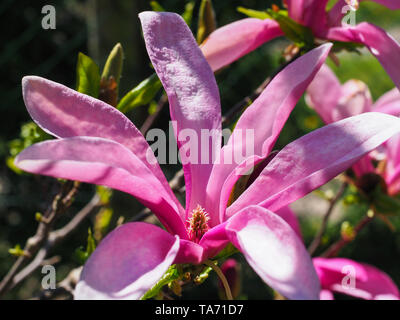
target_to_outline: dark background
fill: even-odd
[[[0,4],[1,43],[0,56],[0,115],[0,279],[4,276],[15,259],[7,250],[19,243],[22,247],[26,240],[36,230],[35,212],[45,210],[57,190],[57,182],[53,179],[25,174],[18,175],[6,166],[6,159],[9,155],[9,141],[18,138],[21,125],[31,120],[22,101],[21,89],[21,78],[26,75],[38,75],[75,88],[75,71],[78,51],[90,56],[102,67],[108,54],[117,41],[121,43],[125,53],[124,68],[121,81],[120,97],[152,73],[142,37],[138,16],[139,11],[152,10],[147,0],[134,1],[76,0],[53,1],[3,0]],[[279,39],[263,46],[217,74],[217,80],[220,90],[223,112],[248,95],[270,74],[278,67],[282,50],[290,43],[285,40]],[[388,272],[400,286],[400,231],[391,232],[384,223],[377,221],[368,226],[354,242],[342,251],[343,255],[378,266]],[[342,81],[355,77],[367,83],[375,99],[394,86],[377,61],[368,53],[363,51],[363,55],[345,53],[340,55],[341,67],[334,69]],[[302,99],[292,114],[281,135],[276,147],[280,148],[296,138],[322,125],[315,113],[307,107]],[[386,28],[396,39],[400,39],[400,11],[394,12],[375,4],[363,3],[357,15],[357,22],[367,20]],[[69,241],[56,248],[54,254],[60,256],[61,260],[57,265],[57,277],[60,281],[72,268],[80,265],[73,255],[77,247],[86,245],[87,231],[94,220],[88,220]],[[213,2],[219,27],[245,17],[236,11],[237,5],[261,10],[281,1],[253,0],[219,0]],[[271,297],[271,291],[254,273],[238,255],[237,257],[242,262],[243,288],[242,298],[261,299]],[[120,216],[130,220],[142,207],[130,196],[115,191],[112,202],[114,214],[111,230]],[[8,298],[29,298],[40,289],[40,271],[36,273],[8,294]],[[347,208],[344,214],[332,223],[324,240],[325,245],[336,238],[342,220],[357,221],[363,208]],[[304,238],[307,243],[311,240],[320,223],[320,219],[305,212],[298,212],[303,229]],[[184,294],[189,298],[218,298],[215,281],[213,277],[204,285]],[[92,186],[84,185],[73,206],[59,222],[60,226],[84,205],[94,191]],[[56,7],[56,30],[42,30],[41,25],[41,9],[46,3]],[[181,0],[159,1],[167,11],[182,13],[186,2]],[[129,114],[135,125],[140,126],[147,114],[147,107],[141,107]],[[200,1],[196,1],[191,29],[195,33],[197,29],[197,14]],[[169,118],[166,108],[155,126],[162,128]],[[169,178],[177,168],[163,168]],[[399,218],[395,217],[391,222],[400,229]]]

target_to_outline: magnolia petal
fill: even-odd
[[[376,101],[373,107],[373,111],[380,112],[390,114],[396,116],[400,116],[400,92],[398,88],[394,88],[383,95]]]
[[[211,258],[220,252],[229,242],[226,232],[225,228],[227,223],[222,223],[212,228],[204,234],[199,244],[204,248],[204,259]]]
[[[227,145],[222,148],[219,160],[213,168],[207,189],[207,198],[209,202],[206,206],[208,210],[224,214],[226,204],[233,186],[243,172],[247,172],[249,168],[253,168],[255,164],[268,156],[284,125],[291,112],[316,73],[324,62],[331,48],[331,44],[325,44],[300,57],[290,64],[274,77],[271,82],[251,106],[247,108],[238,121]],[[213,220],[210,224],[215,225],[219,220]]]
[[[368,23],[361,23],[356,26],[340,27],[331,28],[325,37],[330,40],[347,41],[364,44],[379,61],[388,74],[392,79],[396,86],[400,88],[400,59],[397,58],[400,56],[400,44],[390,35],[384,30],[378,27]]]
[[[333,121],[337,121],[353,116],[363,113],[372,111],[372,98],[368,86],[363,82],[359,80],[348,80],[341,88],[341,95],[337,106],[333,110],[332,115]]]
[[[132,195],[153,211],[168,230],[179,235],[183,238],[187,237],[184,225],[179,215],[174,202],[158,180],[153,174],[135,155],[122,145],[116,142],[100,138],[88,137],[73,137],[63,139],[51,140],[33,145],[22,151],[15,160],[15,165],[23,170],[33,173],[55,177],[103,185],[126,192]]]
[[[93,299],[97,300],[110,299],[140,299],[162,277],[174,260],[179,250],[179,238],[173,236],[160,228],[150,224],[137,222],[125,224],[119,227],[104,238],[85,264],[79,281],[75,289],[74,298],[79,300]]]
[[[334,297],[332,292],[328,290],[323,290],[325,289],[321,290],[320,295],[320,300],[334,300]]]
[[[323,120],[325,123],[329,123],[334,122],[332,117],[333,111],[337,106],[342,93],[341,85],[338,79],[332,70],[325,64],[324,64],[316,75],[311,83],[307,89],[306,100],[307,104],[315,110]]]
[[[276,210],[298,199],[327,182],[348,168],[366,154],[400,131],[400,119],[386,114],[371,112],[352,117],[339,121],[316,130],[294,141],[281,150],[266,167],[255,181],[227,210],[228,217],[249,205],[257,204],[272,210]]]
[[[207,184],[213,161],[210,157],[220,145],[221,137],[221,112],[218,88],[212,71],[200,50],[190,30],[182,18],[175,13],[157,12],[144,12],[139,15],[141,21],[148,54],[168,96],[170,107],[171,119],[176,122],[175,134],[178,138],[178,143],[185,173],[187,214],[199,204],[204,206],[204,190]],[[193,133],[195,142],[189,137],[190,142],[184,143],[179,137],[188,133]],[[187,159],[186,151],[182,147],[190,145],[190,153],[195,153],[192,159]],[[198,140],[202,137],[202,132],[211,133],[211,138]],[[209,142],[207,148],[205,141]],[[208,155],[208,159],[203,158]]]
[[[320,288],[318,278],[313,267],[311,259],[304,246],[300,238],[284,220],[274,213],[266,209],[256,206],[250,206],[239,212],[230,219],[226,226],[226,230],[228,237],[231,241],[244,255],[249,264],[262,279],[270,286],[289,299],[318,299]]]
[[[289,206],[285,206],[274,212],[281,217],[296,233],[300,238],[301,239],[302,239],[302,235],[300,225],[296,215],[293,211]]]
[[[372,300],[387,299],[400,299],[400,294],[398,289],[390,277],[385,273],[374,267],[367,264],[359,263],[349,259],[341,258],[314,258],[313,262],[321,283],[323,289],[334,291],[364,299]]]
[[[278,23],[276,21],[268,19],[263,20],[252,18],[246,18],[226,25],[216,30],[202,43],[201,48],[202,51],[213,71],[215,71],[233,62],[250,52],[256,49],[263,44],[275,38],[283,35]]]
[[[115,141],[123,145],[133,152],[153,173],[163,185],[166,190],[179,208],[180,212],[184,211],[170,188],[166,179],[158,164],[157,160],[144,137],[129,119],[115,108],[99,100],[71,89],[58,83],[36,76],[25,76],[22,81],[23,95],[26,107],[32,118],[43,130],[56,137],[61,138],[65,138],[77,136],[86,136],[103,138]]]

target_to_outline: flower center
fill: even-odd
[[[208,222],[210,218],[208,214],[205,210],[204,208],[199,205],[197,205],[197,206],[191,213],[190,217],[187,221],[187,229],[190,240],[194,242],[198,243],[202,237],[209,229]]]

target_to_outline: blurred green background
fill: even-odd
[[[20,135],[21,125],[31,120],[22,101],[21,89],[21,78],[26,75],[38,75],[75,88],[75,71],[78,51],[83,52],[93,58],[100,66],[104,65],[108,53],[117,42],[121,42],[125,53],[124,68],[121,80],[120,95],[124,94],[153,72],[143,42],[138,16],[139,11],[151,10],[148,0],[122,1],[89,0],[85,1],[72,0],[55,1],[2,0],[0,7],[1,40],[0,61],[1,74],[0,83],[0,164],[0,278],[2,278],[15,260],[7,251],[19,243],[22,247],[27,239],[36,230],[35,212],[44,211],[57,191],[57,182],[53,179],[25,174],[18,175],[6,166],[6,160],[9,155],[9,142]],[[277,39],[265,45],[216,74],[221,96],[223,113],[254,90],[264,79],[278,68],[282,52],[289,42],[283,39]],[[396,217],[391,220],[398,231],[390,231],[384,223],[375,221],[362,231],[359,237],[342,251],[342,255],[361,261],[370,263],[386,271],[400,287],[400,219]],[[367,83],[374,99],[395,86],[380,65],[367,51],[363,50],[361,55],[354,53],[339,53],[341,64],[338,68],[328,61],[342,82],[356,77]],[[289,142],[322,125],[315,112],[308,108],[302,99],[291,115],[276,145],[277,150]],[[57,266],[57,280],[62,280],[71,269],[79,265],[74,253],[78,247],[86,245],[87,229],[93,225],[93,218],[87,220],[68,241],[55,249],[53,255],[61,257]],[[366,21],[372,22],[388,30],[396,39],[400,41],[400,11],[394,12],[373,3],[363,3],[357,14],[357,22]],[[218,0],[213,3],[219,27],[245,17],[236,10],[237,6],[261,10],[268,8],[273,3],[280,5],[280,1],[254,0]],[[255,299],[265,299],[271,297],[271,291],[237,254],[242,264],[242,298]],[[112,199],[114,214],[111,224],[111,230],[120,216],[128,220],[143,208],[134,198],[116,191]],[[340,215],[330,224],[323,242],[325,247],[337,238],[342,220],[357,221],[364,209],[359,206],[345,208],[346,216]],[[8,294],[7,298],[27,299],[33,296],[40,288],[41,275],[38,271]],[[303,209],[298,210],[306,244],[311,241],[321,221],[317,206],[312,214]],[[94,191],[93,186],[84,185],[73,205],[57,224],[61,226],[73,216],[88,200]],[[204,285],[184,293],[184,298],[218,298],[215,276]],[[56,30],[42,30],[41,25],[41,9],[46,3],[56,7]],[[159,2],[168,11],[182,13],[187,1],[168,0]],[[139,107],[128,115],[139,128],[147,114],[147,107]],[[167,107],[154,126],[164,128],[169,118]],[[194,16],[191,27],[195,34],[197,29],[197,14],[200,1],[195,1]],[[166,176],[170,178],[178,167],[165,167]],[[311,197],[304,201],[314,201]]]

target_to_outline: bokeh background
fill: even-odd
[[[124,1],[88,0],[31,1],[27,0],[1,0],[0,7],[1,43],[0,56],[0,228],[0,279],[4,276],[16,259],[7,251],[19,243],[22,247],[26,240],[36,229],[35,213],[44,211],[57,191],[58,185],[57,180],[25,174],[17,174],[6,165],[12,141],[20,137],[22,125],[30,121],[21,96],[21,78],[26,75],[38,75],[75,88],[77,53],[82,52],[93,58],[102,67],[109,52],[116,43],[121,42],[125,53],[124,68],[120,84],[120,95],[124,94],[153,72],[145,49],[137,13],[151,8],[147,0]],[[248,95],[269,75],[275,71],[281,62],[283,49],[290,43],[286,40],[278,39],[265,45],[216,74],[221,96],[223,112]],[[400,218],[394,216],[391,220],[396,230],[390,230],[386,224],[377,220],[362,231],[357,239],[343,250],[341,255],[372,264],[384,270],[400,285]],[[338,67],[328,61],[342,82],[354,77],[368,83],[374,100],[395,86],[380,65],[366,50],[362,50],[362,56],[355,53],[342,53],[338,55],[342,64]],[[307,107],[302,98],[291,115],[276,145],[277,150],[289,142],[322,125],[316,113]],[[80,266],[75,254],[76,249],[86,245],[87,231],[93,224],[93,216],[78,229],[68,241],[55,248],[53,255],[59,257],[56,267],[58,280],[62,280],[72,268]],[[326,209],[327,203],[312,194],[294,205],[302,226],[303,235],[307,244],[311,241],[321,221],[320,217]],[[367,2],[362,4],[356,16],[357,22],[368,21],[383,27],[399,41],[400,37],[400,11],[395,12],[373,3]],[[280,1],[256,0],[218,0],[213,3],[219,27],[245,17],[235,9],[240,6],[261,10],[268,8],[273,3],[281,5]],[[265,299],[271,297],[271,291],[237,254],[236,259],[242,263],[242,299]],[[323,241],[322,249],[337,238],[342,221],[356,222],[365,208],[358,206],[341,206],[334,215]],[[109,229],[114,229],[116,221],[122,217],[126,220],[133,218],[142,208],[134,198],[119,192],[114,192],[112,202],[114,213]],[[7,294],[5,298],[18,299],[32,298],[40,289],[41,274],[38,270],[35,274]],[[93,186],[83,185],[73,205],[58,222],[60,226],[71,218],[88,200],[94,191]],[[219,298],[215,276],[204,285],[184,293],[184,298]],[[46,3],[56,7],[56,30],[42,30],[41,25],[41,9]],[[182,0],[160,0],[160,4],[168,11],[182,13],[187,2]],[[141,125],[148,113],[147,105],[133,110],[129,116],[137,126]],[[167,107],[154,126],[164,128],[169,118]],[[197,31],[197,17],[200,1],[196,0],[191,27],[193,32]],[[171,177],[178,167],[164,167],[167,177]],[[325,188],[336,188],[334,183]]]

